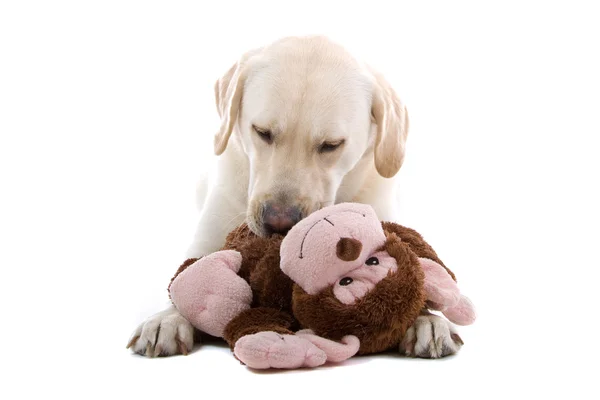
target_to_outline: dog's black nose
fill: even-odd
[[[283,234],[287,233],[295,224],[301,220],[302,214],[298,207],[286,206],[275,203],[267,203],[264,205],[263,220],[263,224],[264,228],[268,234],[278,233]]]

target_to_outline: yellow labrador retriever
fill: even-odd
[[[381,220],[396,220],[395,177],[403,162],[408,129],[407,110],[394,91],[382,76],[354,58],[340,46],[323,37],[286,37],[262,48],[249,51],[218,80],[215,86],[216,105],[222,122],[214,138],[214,151],[219,156],[216,181],[209,193],[200,193],[203,204],[196,234],[186,256],[198,257],[220,249],[228,232],[245,220],[256,234],[265,235],[275,232],[284,233],[302,218],[324,206],[340,202],[360,202],[372,205]],[[135,352],[151,356],[187,353],[193,346],[193,327],[173,308],[168,308],[145,321],[133,332],[129,345]],[[452,325],[436,315],[422,315],[408,332],[400,351],[412,356],[435,358],[455,353],[462,344]]]

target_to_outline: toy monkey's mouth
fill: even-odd
[[[300,259],[303,259],[303,249],[306,238],[311,230],[317,225],[324,221],[325,221],[332,225],[332,226],[336,226],[326,217],[322,219],[317,221],[308,229],[303,238],[301,242],[299,256]]]

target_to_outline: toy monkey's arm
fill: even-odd
[[[245,223],[232,230],[228,235],[222,250],[234,250],[240,253],[242,257],[242,264],[238,274],[245,280],[250,282],[250,277],[259,262],[263,259],[268,250],[275,245],[278,249],[282,237],[275,235],[268,238],[259,237],[250,230]]]
[[[170,296],[173,303],[182,315],[198,329],[213,336],[222,337],[226,325],[242,311],[249,309],[253,298],[251,289],[247,282],[237,275],[242,263],[242,257],[239,252],[232,250],[225,250],[210,254],[195,261],[189,260],[184,263],[172,281],[169,287]]]
[[[260,369],[274,368],[287,369],[293,369],[303,367],[315,367],[328,362],[341,362],[355,355],[358,351],[360,346],[359,339],[355,336],[349,335],[342,338],[340,343],[315,335],[311,330],[300,330],[294,334],[283,334],[273,331],[260,331],[256,333],[243,336],[236,341],[233,350],[236,358],[251,368]]]
[[[263,238],[256,235],[250,230],[246,224],[242,224],[228,235],[224,249],[239,251],[242,257],[242,265],[239,272],[240,276],[250,283],[254,297],[254,306],[267,307],[291,312],[291,304],[292,280],[280,270],[280,249],[283,236],[279,235],[273,235],[267,238]]]
[[[327,361],[334,362],[340,362],[348,359],[356,354],[360,347],[360,341],[355,335],[349,335],[345,336],[338,342],[318,336],[311,329],[306,329],[296,332],[296,335],[306,339],[324,352],[327,357]]]
[[[291,302],[293,286],[293,281],[286,275],[282,271],[279,266],[280,262],[280,243],[274,240],[265,250],[262,257],[253,268],[250,274],[249,280],[254,296],[254,305],[262,307],[267,307],[292,313],[292,307]]]

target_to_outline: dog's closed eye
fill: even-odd
[[[325,142],[320,145],[318,149],[319,154],[320,153],[329,153],[333,152],[339,148],[345,143],[345,139],[341,139],[341,140],[330,142]]]
[[[268,144],[272,144],[273,140],[272,134],[270,130],[257,127],[254,124],[252,127],[253,129],[262,140]]]

